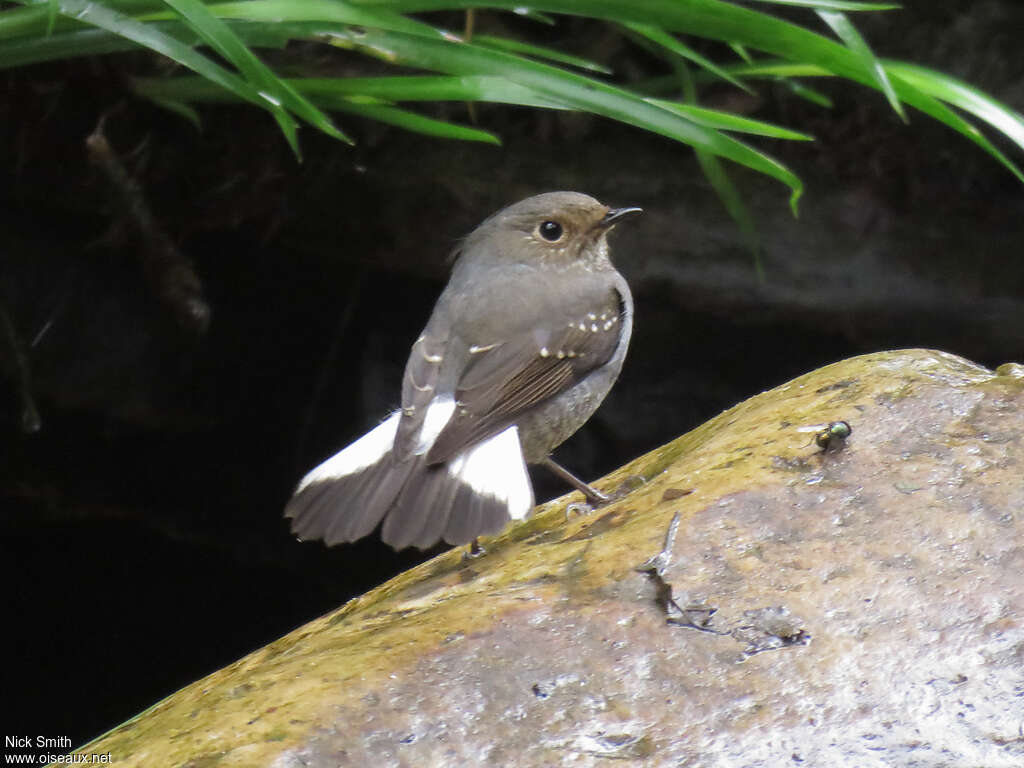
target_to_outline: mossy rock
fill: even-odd
[[[271,766],[596,765],[737,766],[1024,766],[1024,374],[1012,363],[993,372],[939,351],[907,350],[867,355],[837,363],[760,394],[597,483],[602,490],[626,489],[615,502],[587,516],[566,515],[571,495],[540,506],[532,519],[485,543],[487,555],[467,560],[462,549],[441,555],[178,692],[82,749],[84,753],[109,753],[118,766]],[[843,420],[852,425],[852,435],[822,451],[808,426]]]

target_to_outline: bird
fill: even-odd
[[[633,302],[627,282],[611,263],[607,235],[623,217],[642,210],[636,207],[611,208],[582,193],[563,191],[538,194],[503,208],[486,219],[456,247],[451,275],[422,333],[412,345],[402,382],[400,406],[375,428],[303,476],[284,511],[299,540],[322,540],[328,546],[364,538],[381,525],[381,539],[395,549],[428,549],[442,540],[453,546],[476,543],[479,536],[499,534],[511,520],[525,520],[535,504],[527,464],[542,464],[582,491],[592,504],[608,500],[552,460],[549,454],[587,421],[603,400],[621,372],[632,330]]]

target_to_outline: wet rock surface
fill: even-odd
[[[831,365],[746,401],[672,443],[631,463],[598,484],[609,490],[633,475],[646,483],[590,516],[566,518],[567,497],[543,506],[531,520],[486,543],[488,555],[468,561],[452,550],[176,694],[85,749],[110,753],[120,765],[148,765],[156,754],[170,765],[599,765],[612,758],[623,764],[753,768],[788,765],[1009,768],[1024,763],[1024,371],[1012,364],[993,372],[942,352],[910,350],[863,356]],[[853,432],[842,444],[821,450],[810,427],[845,419]]]

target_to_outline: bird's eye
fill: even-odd
[[[558,222],[550,220],[546,220],[539,225],[538,230],[542,238],[550,242],[556,242],[563,236],[563,227]]]

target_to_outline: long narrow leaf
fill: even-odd
[[[750,60],[746,65],[730,65],[727,70],[739,76],[758,78],[764,77],[773,79],[786,87],[795,95],[819,106],[830,109],[834,106],[830,97],[818,90],[792,78],[801,76],[810,77],[830,76],[829,72],[815,65],[803,65],[785,61],[757,62]],[[660,82],[651,82],[652,88],[660,86]]]
[[[4,42],[0,47],[0,69],[46,61],[135,50],[139,47],[135,41],[104,29],[86,27],[57,33],[48,37],[32,37]],[[247,44],[266,48],[281,48],[291,39],[274,26],[243,24],[228,22]],[[174,38],[190,48],[200,43],[199,35],[179,21],[151,22],[147,27]]]
[[[874,11],[895,10],[901,8],[900,4],[860,2],[837,0],[754,0],[752,1],[780,5],[807,7],[817,9],[829,9],[839,11]]]
[[[693,62],[704,69],[749,93],[754,93],[746,84],[674,37],[660,28],[647,24],[625,23],[625,28],[659,46],[672,54]]]
[[[746,77],[821,77],[832,76],[831,72],[819,66],[811,64],[804,64],[779,60],[763,60],[740,65],[731,65],[726,68],[730,73]]]
[[[730,48],[739,58],[748,63],[752,63],[753,60],[751,56],[744,46],[735,42],[729,42],[728,44]]]
[[[298,89],[316,99],[321,94],[343,93],[369,96],[393,102],[426,101],[491,102],[552,109],[565,109],[565,105],[506,78],[486,75],[458,76],[423,76],[323,79],[310,78],[293,81]]]
[[[0,49],[0,69],[4,69],[58,59],[74,58],[80,56],[105,54],[137,49],[138,45],[130,40],[102,29],[83,29],[70,32],[65,32],[46,37],[32,37],[4,42]]]
[[[924,92],[977,116],[1003,133],[1024,150],[1024,116],[971,85],[943,73],[913,64],[885,59],[884,65],[890,74]]]
[[[924,97],[946,102],[980,118],[1004,134],[1024,150],[1024,116],[980,90],[956,78],[941,72],[907,62],[885,59],[882,63],[897,93],[905,89],[911,89]],[[817,66],[779,61],[762,61],[754,64],[727,67],[731,73],[747,77],[773,77],[778,76],[817,77],[832,76],[830,72]],[[973,125],[961,130],[962,125],[951,125],[960,132],[977,132]],[[959,118],[954,115],[951,121],[955,123]]]
[[[88,28],[88,24],[62,12],[60,0],[19,0],[25,7],[5,10],[0,13],[0,40],[43,35]],[[102,3],[107,9],[123,16],[139,19],[139,15],[163,6],[161,0],[116,0]],[[50,14],[54,6],[58,15],[51,23]]]
[[[256,57],[248,47],[232,31],[230,27],[214,15],[198,0],[165,0],[176,12],[180,14],[199,35],[222,56],[229,61],[255,86],[262,97],[267,100],[274,100],[301,118],[330,136],[351,143],[350,139],[335,127],[328,117],[278,77]]]
[[[763,270],[760,263],[759,240],[755,224],[738,190],[732,182],[724,165],[718,157],[698,147],[694,147],[695,154],[702,171],[730,215],[744,233],[753,256],[757,274],[763,281]],[[670,53],[670,59],[685,100],[686,104],[658,102],[670,108],[678,110],[699,109],[696,104],[697,98],[696,84],[687,63],[683,57]]]
[[[832,109],[834,104],[830,97],[816,89],[800,82],[789,78],[782,77],[780,80],[794,95],[818,106],[828,109]]]
[[[733,131],[749,134],[781,139],[807,141],[812,141],[814,137],[765,122],[742,117],[734,114],[697,106],[697,105],[658,99],[647,99],[658,106],[675,111],[693,121],[710,128]]]
[[[761,258],[760,240],[755,223],[739,192],[733,183],[720,160],[715,156],[705,151],[697,149],[696,155],[703,172],[730,215],[740,228],[754,257],[755,269],[759,279],[764,280],[764,273]]]
[[[530,3],[530,14],[563,13],[659,27],[666,31],[720,40],[740,51],[755,49],[790,59],[797,68],[818,69],[823,74],[842,76],[886,93],[885,80],[879,78],[875,60],[859,55],[847,39],[845,46],[791,22],[722,0],[538,0]],[[32,6],[0,12],[0,67],[60,56],[63,44],[75,51],[121,50],[120,46],[98,34],[86,36],[82,24],[98,25],[112,35],[148,47],[239,91],[240,97],[269,109],[292,135],[295,127],[281,98],[261,88],[245,88],[245,81],[202,55],[187,50],[192,40],[151,25],[138,25],[130,16],[152,12],[159,7],[154,0],[109,0],[104,4],[72,0],[58,1],[62,15],[53,25],[50,15],[55,0],[30,0]],[[307,18],[312,28],[326,14],[369,29],[395,28],[409,35],[454,40],[454,36],[401,14],[416,11],[477,7],[498,8],[523,14],[521,0],[253,0],[210,5],[224,10],[215,15],[282,20],[281,28],[296,18]],[[905,70],[902,77],[886,63],[882,72],[889,72],[890,97],[916,108],[965,135],[1024,181],[1024,174],[971,123],[945,105],[942,100],[976,115],[1023,147],[1021,116],[968,85],[923,68]],[[799,5],[827,12],[877,9],[895,6],[884,3],[843,3],[818,0],[775,0],[775,5]],[[534,85],[527,88],[538,97],[567,108],[590,109],[586,102],[606,100],[606,92],[593,95],[545,92]],[[598,113],[652,130],[653,115],[643,112],[631,120],[621,110],[625,103],[605,104]],[[380,44],[369,44],[359,49],[396,62],[401,56]],[[737,79],[754,75],[729,67],[719,67]],[[56,42],[47,47],[38,39],[51,29]],[[316,37],[316,31],[291,29],[288,35]],[[679,124],[658,131],[678,139]],[[254,37],[238,31],[238,37],[249,43]],[[515,74],[499,73],[499,77],[514,82]],[[461,68],[458,74],[479,74]],[[365,22],[353,21],[360,13]],[[614,89],[619,97],[628,92]]]
[[[531,0],[532,8],[554,13],[601,18],[612,22],[649,24],[669,31],[700,36],[761,50],[804,63],[815,64],[831,72],[877,88],[876,82],[861,59],[840,43],[798,25],[764,13],[718,0],[643,0]],[[385,8],[402,13],[474,7],[487,7],[511,10],[522,0],[354,0],[354,4],[365,7]]]
[[[151,100],[156,104],[184,118],[194,125],[195,129],[201,129],[201,121],[199,115],[194,108],[187,104],[180,101],[169,100],[154,98]]]
[[[455,124],[431,118],[387,104],[372,104],[342,99],[322,100],[323,106],[328,109],[335,109],[366,117],[411,131],[440,138],[475,141],[500,145],[500,139],[492,133],[472,127]]]
[[[858,56],[873,75],[877,84],[903,122],[907,123],[907,117],[884,68],[860,33],[844,13],[835,11],[818,10],[818,14],[829,26],[854,54]]]
[[[803,65],[787,62],[763,65],[754,63],[752,59],[750,65],[732,65],[727,68],[731,73],[746,77],[769,78],[781,83],[795,95],[819,106],[830,109],[834,106],[832,100],[824,93],[792,78],[802,76],[822,77],[831,74],[815,65]],[[650,79],[639,84],[634,84],[634,88],[649,93],[663,93],[671,89],[675,78],[669,76]],[[707,79],[698,75],[697,80]]]
[[[304,78],[287,80],[290,85],[320,106],[337,97],[359,97],[387,102],[423,101],[491,102],[556,109],[564,106],[525,87],[501,77],[487,76],[397,76],[362,78]],[[136,91],[147,98],[194,102],[222,102],[227,100],[228,93],[218,86],[198,77],[177,77],[173,78],[137,78],[132,82]]]
[[[834,75],[838,75],[877,89],[879,85],[871,72],[857,55],[841,44],[800,26],[763,13],[717,0],[643,0],[531,0],[531,7],[549,12],[591,16],[619,23],[624,21],[653,24],[674,32],[694,34],[728,43],[737,43],[804,64],[816,65]],[[979,131],[927,93],[902,80],[892,83],[899,99],[952,128],[977,144],[1024,182],[1024,174]],[[512,9],[519,0],[358,0],[360,5],[371,4],[405,12],[472,6]]]
[[[283,22],[323,21],[397,31],[437,38],[452,38],[450,34],[424,23],[404,16],[386,8],[366,7],[338,0],[243,0],[238,2],[218,2],[207,5],[208,12],[220,18],[242,19],[252,22],[278,23]],[[147,18],[160,18],[156,13]]]
[[[558,102],[543,96],[528,88],[505,78],[485,75],[456,77],[446,76],[424,76],[334,79],[326,80],[306,79],[298,83],[298,87],[306,93],[315,94],[338,92],[357,93],[397,102],[408,101],[478,101],[557,109],[565,107]]]
[[[478,141],[500,145],[500,140],[492,133],[475,128],[446,122],[401,109],[387,102],[392,96],[417,94],[423,100],[439,100],[433,97],[439,91],[445,91],[451,100],[462,101],[475,89],[452,90],[462,78],[395,78],[323,79],[305,79],[289,80],[288,85],[308,98],[321,108],[351,113],[398,126],[407,130],[442,138]],[[237,96],[215,84],[198,77],[178,78],[140,78],[133,81],[135,92],[159,104],[176,110],[184,102],[238,102]],[[371,95],[373,80],[388,81],[392,83],[378,83],[377,94]],[[399,81],[417,81],[428,81],[404,88]],[[446,85],[435,81],[452,81]]]
[[[477,35],[472,38],[475,44],[532,57],[565,64],[584,70],[608,75],[613,74],[611,70],[600,64],[587,59],[571,55],[555,50],[506,38],[483,35]]]
[[[365,78],[305,78],[288,80],[288,84],[323,108],[357,96],[389,102],[426,101],[489,102],[548,108],[565,108],[564,106],[506,78],[491,76],[400,76]],[[742,117],[729,113],[677,102],[651,99],[652,103],[680,114],[688,119],[706,127],[774,138],[793,140],[814,140],[811,136],[765,122]],[[174,78],[136,78],[132,84],[139,94],[154,100],[178,102],[224,102],[228,96],[226,91],[198,77],[178,77]]]
[[[589,111],[696,146],[776,178],[791,187],[791,204],[794,208],[803,188],[802,183],[793,173],[775,160],[731,138],[686,119],[668,110],[649,103],[634,94],[604,83],[533,61],[465,43],[437,42],[379,30],[360,30],[357,34],[344,27],[332,31],[338,44],[380,56],[397,63],[457,75],[486,74],[504,77],[561,102],[565,106]]]
[[[215,82],[245,100],[268,109],[278,122],[296,153],[298,148],[294,121],[280,105],[260,96],[254,88],[243,80],[195,51],[175,38],[165,34],[152,25],[147,25],[125,16],[104,6],[85,0],[61,0],[61,14],[69,14],[82,21],[99,27],[164,55]]]
[[[47,0],[47,8],[48,12],[47,17],[47,29],[46,33],[48,36],[52,34],[55,28],[56,21],[59,16],[59,4],[58,0]]]

